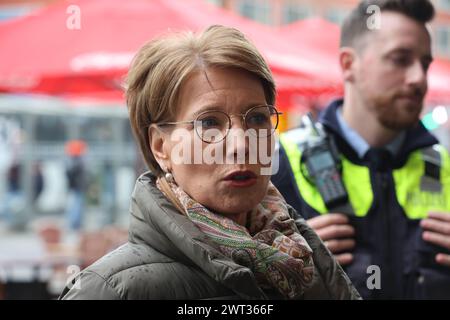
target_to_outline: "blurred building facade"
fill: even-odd
[[[59,0],[0,0],[0,22],[6,20],[15,18],[24,15],[28,14],[39,8]]]
[[[357,4],[360,0],[207,0],[210,2],[262,23],[274,26],[282,26],[303,19],[311,17],[321,17],[333,23],[341,24],[343,20],[347,15]],[[450,59],[450,0],[432,0],[437,10],[437,15],[432,24],[435,39],[434,44],[435,55],[440,57]]]
[[[70,102],[48,97],[32,97],[8,95],[0,95],[0,220],[7,220],[9,225],[18,228],[23,228],[31,221],[39,216],[60,215],[67,210],[69,191],[69,182],[66,176],[70,153],[67,149],[68,142],[81,141],[87,146],[82,156],[86,167],[85,208],[85,216],[95,212],[96,228],[119,221],[128,209],[130,195],[137,175],[145,170],[138,154],[129,123],[127,109],[120,105],[95,105],[90,103]],[[18,168],[13,172],[10,168]],[[10,198],[15,201],[5,201]],[[12,191],[11,185],[15,186]]]

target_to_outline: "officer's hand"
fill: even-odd
[[[323,215],[307,220],[308,224],[312,227],[328,248],[335,256],[336,260],[342,265],[349,265],[353,260],[353,255],[349,251],[355,247],[355,240],[349,238],[354,236],[355,232],[353,227],[349,223],[347,216],[337,213],[331,213],[329,214]]]
[[[426,241],[450,250],[450,213],[441,213],[431,212],[428,214],[428,218],[421,221],[421,227],[425,230],[422,235],[423,239]],[[438,253],[435,258],[437,263],[443,265],[450,267],[450,255],[441,253]]]

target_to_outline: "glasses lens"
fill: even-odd
[[[230,127],[230,120],[228,116],[224,113],[219,111],[208,111],[199,115],[195,122],[195,129],[198,135],[204,142],[211,143],[220,142],[225,138],[227,131]]]
[[[245,120],[246,126],[250,131],[250,132],[254,133],[259,137],[266,137],[271,135],[275,130],[278,124],[278,114],[275,108],[271,106],[258,106],[249,110],[246,115]]]

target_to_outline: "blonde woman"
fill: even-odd
[[[65,289],[60,298],[65,299],[209,299],[214,298],[275,299],[358,299],[358,294],[343,271],[317,236],[302,220],[293,220],[294,212],[270,182],[271,160],[274,148],[274,134],[280,114],[275,107],[275,85],[268,66],[258,51],[238,30],[221,26],[212,26],[203,32],[172,34],[153,40],[140,49],[134,60],[128,75],[126,96],[131,124],[143,155],[150,170],[138,179],[132,196],[129,242],[101,259],[83,271],[73,280],[80,285]]]

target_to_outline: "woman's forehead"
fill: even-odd
[[[186,81],[180,92],[179,101],[179,111],[193,113],[203,109],[220,108],[231,109],[240,108],[245,109],[250,106],[260,104],[265,104],[265,96],[263,87],[260,80],[255,76],[247,72],[235,69],[228,69],[210,68],[210,69],[192,74]]]

